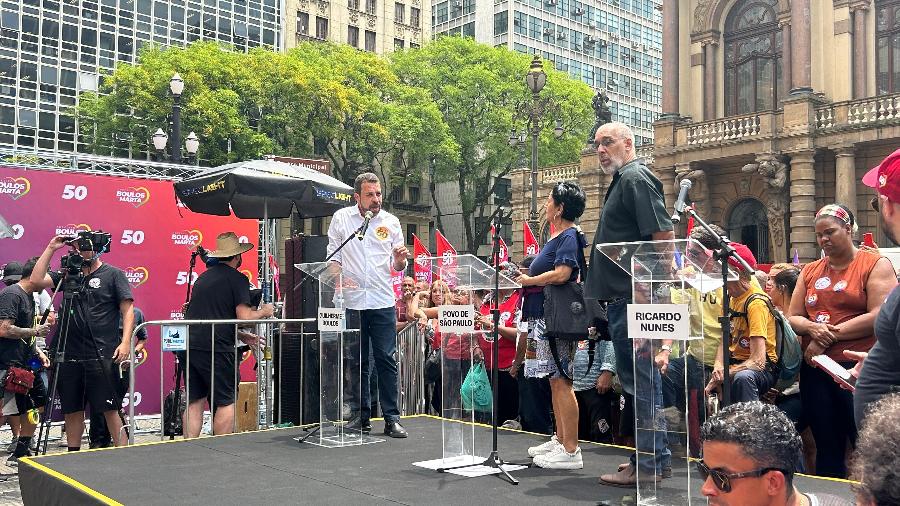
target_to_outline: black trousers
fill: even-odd
[[[579,410],[578,439],[601,443],[612,443],[612,413],[613,405],[619,397],[612,389],[601,395],[594,387],[589,389],[575,392]]]
[[[808,422],[816,442],[816,474],[820,476],[842,478],[847,476],[846,456],[847,440],[855,448],[857,433],[854,415],[852,393],[841,388],[827,373],[804,362],[801,367],[800,393],[804,416]],[[838,362],[845,368],[854,367],[854,362]]]

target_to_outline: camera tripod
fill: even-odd
[[[72,316],[76,307],[81,307],[85,276],[80,270],[74,273],[72,269],[65,269],[63,276],[54,289],[51,299],[62,289],[63,295],[63,302],[60,313],[61,317],[53,346],[52,357],[52,378],[46,404],[37,434],[36,447],[36,454],[42,455],[47,453],[50,429],[56,405],[58,383],[61,363],[66,362],[66,347],[72,323]],[[97,360],[110,392],[115,395],[117,391],[103,365],[103,358],[89,321],[85,321],[90,341],[97,358],[92,360]],[[49,313],[49,308],[42,317],[41,324],[45,323]],[[120,431],[127,431],[128,427],[124,423]],[[120,407],[113,405],[112,409],[118,411]],[[97,409],[91,405],[92,410]]]

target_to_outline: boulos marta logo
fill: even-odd
[[[125,276],[133,288],[136,288],[145,283],[149,280],[149,271],[146,267],[140,266],[128,267],[124,269]]]
[[[69,224],[57,226],[55,229],[55,234],[58,236],[76,236],[78,232],[85,231],[91,231],[92,229],[89,224]]]
[[[136,208],[138,208],[147,203],[150,199],[150,190],[144,187],[129,187],[116,190],[116,199],[120,202],[131,204]]]
[[[193,248],[198,245],[202,244],[203,236],[199,230],[194,229],[192,230],[186,230],[175,232],[172,234],[171,238],[174,244]]]
[[[31,184],[27,178],[23,177],[7,177],[3,178],[0,178],[0,195],[7,195],[15,201],[21,198],[30,192]]]

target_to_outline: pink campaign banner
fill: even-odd
[[[40,254],[54,235],[74,235],[81,230],[101,230],[112,234],[111,252],[103,255],[102,260],[123,270],[131,284],[136,306],[142,310],[146,320],[180,319],[187,288],[190,252],[198,242],[209,250],[215,249],[215,238],[221,231],[233,231],[243,240],[259,246],[258,221],[197,214],[177,205],[172,182],[120,177],[76,174],[18,168],[0,167],[0,213],[13,228],[15,237],[0,240],[0,266],[12,260],[21,261]],[[148,352],[136,371],[135,408],[137,414],[157,414],[160,410],[160,330],[158,326],[149,326]],[[254,249],[245,253],[241,270],[255,286],[258,280],[257,253]],[[241,378],[250,381],[255,378],[253,357],[248,353],[242,360]],[[174,372],[171,353],[167,353],[164,375],[165,393],[172,389]],[[54,256],[50,269],[59,269],[60,257],[69,250],[63,249]],[[198,257],[194,278],[206,269]],[[63,294],[57,294],[53,303],[59,311]]]

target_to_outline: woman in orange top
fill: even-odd
[[[845,459],[847,439],[855,446],[856,433],[851,392],[842,389],[828,374],[812,365],[811,357],[824,354],[850,369],[854,364],[845,359],[843,350],[868,351],[875,341],[874,324],[879,308],[896,282],[890,261],[875,252],[856,248],[852,240],[856,225],[852,214],[846,207],[830,203],[818,211],[815,220],[816,239],[826,256],[805,266],[798,279],[789,307],[790,322],[794,330],[801,336],[806,360],[801,369],[800,388],[804,414],[809,420],[817,448],[816,473],[822,476],[844,478],[847,474]]]

